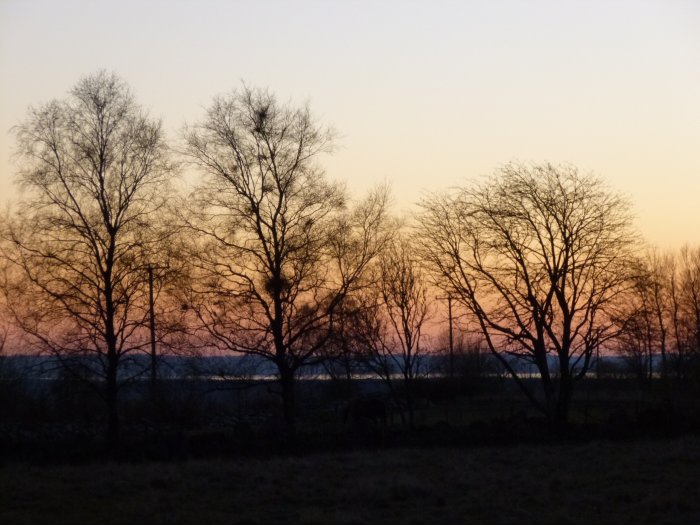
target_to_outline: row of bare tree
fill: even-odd
[[[662,378],[674,377],[679,380],[687,379],[694,372],[700,346],[700,248],[692,249],[686,246],[677,251],[662,253],[651,249],[637,260],[636,274],[626,301],[615,317],[620,332],[616,342],[618,351],[627,358],[639,379],[648,385],[656,373]]]
[[[357,203],[350,201],[343,186],[326,178],[317,160],[333,147],[334,131],[319,125],[308,110],[279,103],[271,93],[246,87],[215,99],[200,122],[186,127],[177,148],[168,147],[161,125],[137,105],[128,87],[117,76],[101,72],[81,79],[67,97],[30,110],[25,120],[15,128],[20,184],[26,192],[2,224],[2,262],[5,317],[12,320],[22,335],[22,352],[52,353],[77,377],[97,379],[96,391],[106,402],[109,440],[119,437],[118,392],[126,378],[119,372],[131,356],[154,351],[153,332],[161,350],[210,352],[216,350],[261,356],[276,365],[286,421],[291,429],[296,421],[295,378],[303,367],[329,361],[363,362],[391,383],[399,369],[409,405],[421,354],[426,352],[425,331],[439,293],[466,312],[490,349],[536,406],[552,421],[566,421],[575,379],[584,376],[600,347],[615,336],[625,346],[638,336],[636,308],[623,318],[621,304],[630,305],[628,294],[650,306],[644,336],[661,334],[664,363],[672,348],[680,358],[698,350],[698,334],[686,328],[691,295],[698,321],[698,252],[686,251],[671,276],[659,285],[659,292],[676,299],[654,308],[654,271],[640,273],[639,243],[632,230],[628,203],[598,179],[569,166],[508,164],[489,180],[425,199],[415,217],[400,222],[390,214],[388,190],[378,187]],[[509,355],[532,361],[540,371],[542,392],[532,391],[510,364]],[[194,191],[177,191],[177,174],[188,166],[202,175]]]

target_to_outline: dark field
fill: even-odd
[[[78,466],[35,466],[10,462],[0,468],[0,523],[232,523],[237,524],[294,523],[320,524],[329,523],[508,523],[517,524],[639,523],[700,524],[700,439],[694,437],[668,440],[563,445],[460,449],[404,449],[334,453],[280,458],[129,464],[101,463]]]

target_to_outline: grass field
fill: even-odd
[[[101,463],[77,466],[35,466],[11,462],[0,467],[0,523],[52,524],[69,523],[221,523],[242,524],[293,523],[319,524],[404,523],[605,524],[643,523],[700,524],[700,438],[685,438],[673,440],[495,448],[418,450],[406,449],[337,453],[282,458],[130,464]]]

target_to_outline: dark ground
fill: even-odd
[[[567,429],[554,429],[541,420],[510,382],[491,379],[451,384],[429,380],[420,385],[414,428],[407,428],[389,402],[386,421],[344,419],[344,408],[354,399],[376,394],[380,387],[372,380],[339,385],[326,381],[300,381],[301,405],[297,433],[288,435],[279,416],[279,400],[267,383],[244,389],[218,389],[222,384],[198,381],[162,382],[156,401],[137,385],[124,394],[122,408],[122,447],[115,453],[104,452],[102,406],[92,392],[70,382],[43,383],[40,389],[6,382],[0,392],[0,524],[29,523],[302,523],[313,524],[336,523],[511,523],[515,524],[700,523],[700,399],[697,389],[659,384],[645,390],[628,380],[585,381],[579,385]]]
[[[10,461],[0,468],[0,524],[115,523],[223,523],[246,524],[289,523],[324,524],[394,523],[613,524],[637,523],[700,524],[700,438],[683,438],[626,442],[593,442],[582,444],[524,445],[508,447],[369,450],[254,459],[192,460],[178,462],[116,463],[104,462],[75,466],[40,466]]]

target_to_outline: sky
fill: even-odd
[[[523,0],[439,1],[145,1],[0,0],[0,202],[16,200],[13,126],[24,118],[28,107],[63,97],[81,77],[101,69],[116,72],[131,86],[139,103],[163,121],[169,137],[176,143],[184,122],[196,123],[214,96],[246,84],[269,89],[290,104],[309,104],[319,120],[337,130],[339,138],[335,153],[321,160],[330,178],[345,181],[353,195],[358,197],[378,183],[390,183],[397,211],[409,215],[423,196],[486,176],[508,161],[570,163],[598,175],[633,202],[638,228],[648,241],[663,248],[700,243],[700,2],[694,0],[564,1]]]

